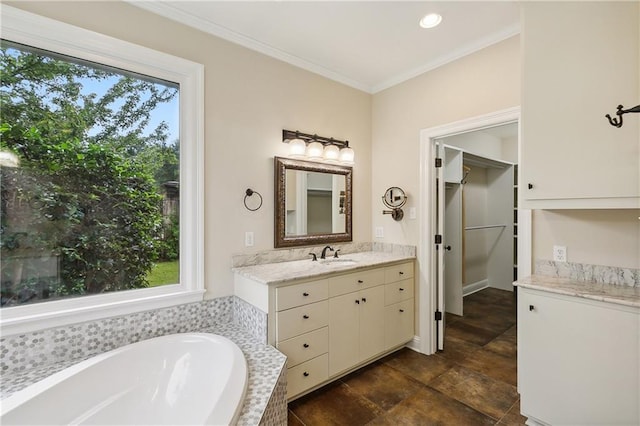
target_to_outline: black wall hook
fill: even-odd
[[[608,114],[605,115],[611,125],[618,128],[622,127],[623,123],[623,119],[622,115],[626,113],[640,113],[640,105],[635,106],[635,107],[624,110],[622,105],[618,105],[616,114],[619,118],[613,118]]]

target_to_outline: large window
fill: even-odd
[[[3,332],[7,323],[32,323],[27,329],[38,328],[36,318],[69,317],[60,323],[75,321],[73,310],[84,312],[82,319],[87,319],[87,306],[103,312],[101,316],[139,309],[146,298],[165,305],[187,301],[179,294],[202,293],[201,231],[202,149],[202,67],[188,61],[5,7],[0,52],[0,221],[1,304]],[[123,310],[128,302],[134,302],[137,307]],[[47,32],[45,40],[37,32]],[[25,34],[24,28],[35,28]]]

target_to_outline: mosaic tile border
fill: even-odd
[[[234,318],[233,322],[246,330],[258,341],[263,344],[267,344],[267,339],[268,335],[267,328],[268,323],[267,321],[268,315],[251,304],[238,297],[234,297]]]
[[[575,281],[587,282],[634,287],[640,287],[640,269],[626,268],[610,266],[565,262],[558,262],[547,260],[537,259],[535,262],[535,274],[539,275],[564,278],[569,278]]]

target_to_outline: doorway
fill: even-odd
[[[419,247],[419,259],[423,271],[420,278],[420,352],[430,354],[444,348],[446,312],[462,316],[464,311],[463,297],[485,287],[494,287],[511,292],[513,279],[531,274],[530,212],[517,208],[517,165],[519,158],[519,107],[434,128],[421,131],[421,169],[422,223]],[[471,201],[480,203],[473,209],[468,209]]]

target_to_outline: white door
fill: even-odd
[[[445,202],[443,246],[444,250],[444,282],[445,306],[446,312],[461,316],[463,315],[462,248],[462,186],[460,183],[454,184],[448,182],[445,186]]]

